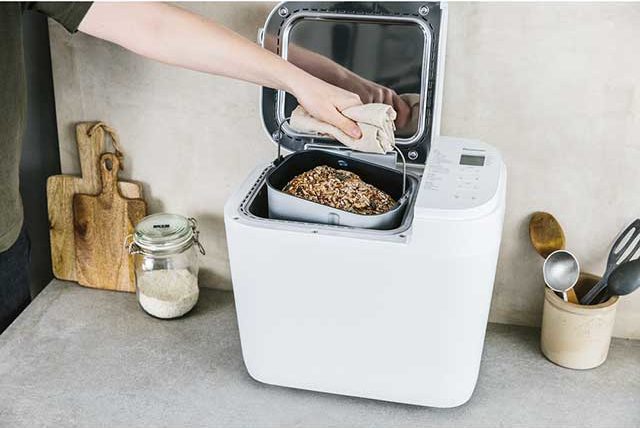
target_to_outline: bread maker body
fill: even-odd
[[[413,170],[420,181],[401,226],[390,230],[374,230],[269,218],[265,177],[274,164],[259,165],[227,200],[224,213],[232,279],[243,358],[249,374],[258,381],[281,386],[425,406],[452,407],[464,404],[472,395],[478,376],[503,226],[507,175],[502,157],[494,147],[476,140],[439,136],[439,116],[442,88],[442,62],[428,61],[440,73],[421,92],[433,103],[424,105],[428,144],[422,153],[413,140],[406,143],[408,159],[412,149],[419,165]],[[447,9],[439,3],[427,3],[438,21],[430,24],[439,38],[436,56],[442,59]],[[283,2],[268,19],[267,32],[272,19],[279,19],[279,27],[307,9]],[[397,17],[390,9],[398,5],[371,3],[371,9]],[[355,11],[338,11],[341,3],[329,3],[335,6],[327,14],[346,13],[352,21]],[[413,19],[419,19],[421,4],[401,2],[407,8],[415,7]],[[295,150],[300,138],[294,135],[286,149]],[[265,108],[274,117],[277,104],[269,102]],[[268,136],[274,132],[265,119]],[[262,102],[270,93],[265,89]]]

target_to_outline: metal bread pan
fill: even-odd
[[[377,229],[386,230],[396,228],[401,222],[411,196],[417,184],[416,178],[408,174],[406,193],[402,193],[404,178],[402,172],[364,161],[320,150],[307,150],[288,155],[275,167],[268,174],[266,178],[268,189],[268,205],[269,217],[273,219],[287,220],[361,228]],[[373,215],[362,215],[320,204],[285,193],[283,189],[289,181],[298,175],[322,165],[326,165],[333,168],[346,170],[359,175],[362,180],[387,193],[397,201],[397,205],[389,211],[381,214]]]

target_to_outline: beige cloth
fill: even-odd
[[[352,107],[342,111],[343,115],[356,122],[362,131],[362,137],[358,139],[352,138],[333,125],[323,122],[309,115],[303,107],[299,106],[292,112],[290,122],[291,128],[299,132],[332,136],[345,145],[357,151],[377,153],[386,153],[392,151],[395,144],[394,134],[395,128],[394,121],[396,117],[396,112],[391,106],[380,103],[371,103]]]

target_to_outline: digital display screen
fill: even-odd
[[[485,161],[485,156],[469,155],[462,154],[460,160],[460,164],[462,165],[475,166],[483,166]]]

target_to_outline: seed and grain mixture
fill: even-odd
[[[285,187],[283,191],[289,194],[318,203],[362,215],[372,215],[385,213],[393,208],[397,202],[384,192],[371,185],[366,183],[357,175],[351,172],[323,165],[294,177]]]

